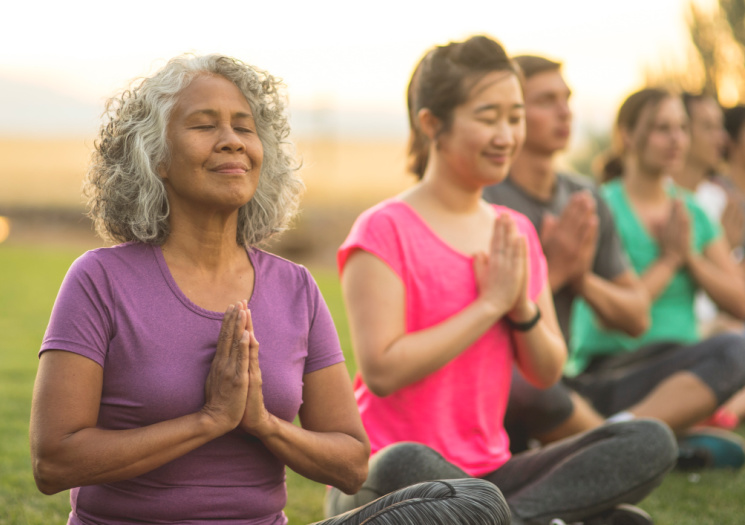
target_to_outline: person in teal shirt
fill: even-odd
[[[620,351],[633,352],[643,345],[662,340],[670,340],[682,343],[695,343],[701,338],[694,311],[694,300],[698,285],[690,273],[683,268],[679,268],[671,277],[669,283],[655,299],[651,307],[651,321],[649,329],[639,337],[632,337],[619,330],[605,330],[585,301],[578,302],[573,313],[574,318],[572,353],[566,372],[571,376],[584,370],[596,355],[616,354]],[[616,179],[603,185],[600,190],[601,196],[610,208],[625,251],[635,271],[641,275],[652,266],[663,254],[657,238],[647,228],[634,210],[622,180]],[[691,226],[691,251],[700,256],[706,247],[721,235],[721,228],[710,219],[689,193],[669,182],[665,188],[668,197],[684,204]]]
[[[667,423],[679,437],[679,446],[697,451],[690,466],[742,466],[745,462],[742,439],[731,433],[690,429],[712,414],[745,384],[745,339],[735,334],[721,334],[701,341],[694,311],[694,297],[698,289],[703,289],[721,309],[740,319],[745,319],[745,282],[729,255],[730,250],[718,227],[694,201],[692,194],[674,185],[669,175],[685,158],[689,142],[686,113],[680,98],[664,90],[648,88],[632,94],[620,108],[616,124],[615,145],[617,156],[607,162],[601,195],[610,209],[624,249],[652,301],[650,328],[639,337],[632,337],[604,326],[585,302],[577,300],[572,317],[570,355],[564,371],[571,385],[590,400],[598,411],[615,421],[637,417],[655,417]]]

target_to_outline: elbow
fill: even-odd
[[[549,368],[544,368],[533,373],[527,373],[523,369],[523,374],[526,379],[530,383],[535,387],[542,390],[549,388],[558,382],[563,375],[563,367],[565,360],[564,358]]]
[[[540,386],[539,388],[544,389],[549,388],[557,383],[561,378],[563,374],[563,367],[559,367],[551,374],[547,373],[542,376],[539,380]]]
[[[649,329],[651,324],[651,320],[650,316],[648,312],[644,312],[643,315],[635,315],[632,321],[627,328],[626,332],[630,337],[637,338],[641,336]]]
[[[372,393],[376,396],[380,398],[386,397],[394,392],[394,390],[385,385],[381,383],[371,382],[366,382],[368,389]]]
[[[50,461],[38,458],[34,458],[32,464],[33,476],[37,487],[40,492],[46,495],[52,495],[69,488],[62,483],[62,477],[56,467]]]
[[[348,463],[345,474],[342,480],[336,487],[346,494],[351,495],[357,493],[362,487],[368,476],[369,467],[368,462],[370,454],[370,444],[365,434],[365,436],[359,444],[358,450],[355,454],[355,457]]]
[[[650,297],[646,290],[642,288],[639,292],[638,306],[632,310],[629,319],[628,325],[625,330],[628,335],[635,338],[639,337],[648,331],[651,325],[651,313],[650,313],[652,302]]]
[[[737,319],[741,321],[745,321],[745,301],[739,301],[734,305],[735,307],[730,314]]]
[[[351,495],[356,494],[362,487],[368,476],[368,463],[366,458],[363,464],[352,469],[344,484],[338,488],[346,494]]]
[[[374,373],[366,373],[362,372],[362,378],[369,391],[379,398],[383,398],[392,394],[401,387],[395,384],[390,375],[382,372]]]

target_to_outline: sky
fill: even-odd
[[[3,25],[0,35],[0,136],[93,132],[105,99],[137,77],[150,74],[172,57],[185,52],[229,54],[257,66],[285,80],[295,127],[302,132],[336,131],[373,134],[405,134],[405,88],[414,65],[430,46],[485,33],[499,40],[510,54],[535,53],[563,61],[565,77],[573,90],[573,107],[580,128],[601,128],[609,125],[617,108],[625,96],[642,85],[644,68],[685,61],[687,45],[685,16],[688,0],[627,0],[618,3],[599,0],[456,0],[451,2],[392,0],[365,2],[351,0],[189,1],[131,0],[123,3],[100,0],[39,1],[35,2],[8,2],[3,8]],[[701,5],[711,5],[713,0],[696,0]]]

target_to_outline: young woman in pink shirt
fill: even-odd
[[[537,234],[528,219],[507,207],[489,205],[481,199],[482,188],[503,180],[524,139],[524,112],[520,72],[497,42],[479,35],[466,41],[433,48],[418,65],[409,86],[412,168],[421,175],[417,186],[362,213],[339,251],[338,260],[359,374],[355,382],[355,394],[372,447],[369,478],[356,497],[331,490],[326,512],[338,513],[398,488],[427,479],[475,477],[489,480],[502,490],[511,508],[513,524],[543,524],[581,521],[608,524],[621,515],[635,519],[629,523],[651,523],[644,512],[629,505],[647,495],[675,463],[675,446],[668,428],[651,420],[609,425],[544,449],[511,457],[503,423],[513,363],[534,386],[548,387],[560,378],[567,350],[556,319],[543,255]]]

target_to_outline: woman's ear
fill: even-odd
[[[442,124],[440,120],[433,114],[429,108],[423,108],[418,111],[417,118],[419,127],[423,134],[427,136],[431,142],[435,142],[435,139],[440,131]]]

